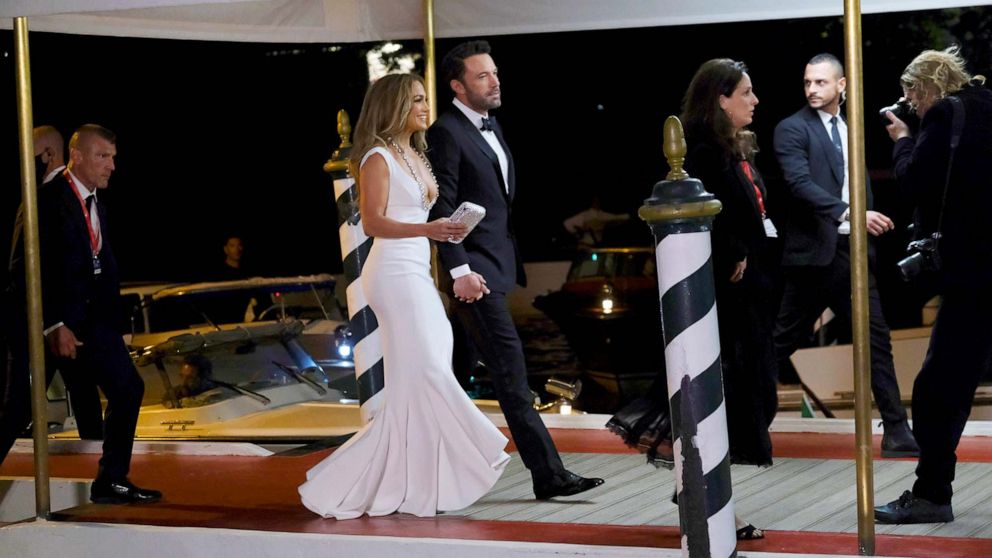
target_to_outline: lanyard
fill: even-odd
[[[87,224],[87,230],[89,235],[94,258],[99,252],[101,241],[101,236],[100,231],[95,229],[92,222],[90,212],[84,200],[80,194],[77,186],[72,176],[67,169],[63,173],[63,175],[69,183],[73,192],[79,201]]]
[[[748,162],[746,160],[742,160],[740,164],[743,171],[751,183],[754,189],[760,213],[762,219],[764,219],[766,215],[762,194],[755,181],[752,169]]]

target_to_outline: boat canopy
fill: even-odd
[[[30,30],[73,34],[199,40],[292,43],[339,43],[422,38],[424,34],[424,11],[422,1],[410,0],[87,0],[6,0],[0,4],[0,27],[10,29],[13,17],[28,16]],[[787,19],[843,15],[843,2],[816,0],[750,0],[712,0],[689,2],[682,0],[456,0],[435,3],[436,36],[442,38],[664,26],[743,21]],[[862,14],[962,7],[976,4],[957,0],[861,0]]]
[[[167,356],[179,356],[231,345],[257,344],[266,341],[282,341],[294,339],[303,333],[304,324],[296,319],[269,324],[242,326],[232,329],[206,332],[184,333],[152,346],[140,349],[134,356],[135,362],[138,366],[145,366]]]

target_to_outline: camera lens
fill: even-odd
[[[879,110],[880,117],[884,125],[888,125],[892,123],[886,115],[886,112],[892,112],[895,117],[901,120],[905,121],[910,112],[910,107],[909,102],[905,99],[899,99],[897,102],[889,106],[884,107]]]
[[[901,260],[897,264],[900,274],[904,281],[910,281],[916,277],[921,273],[923,266],[923,255],[918,252],[912,254]]]

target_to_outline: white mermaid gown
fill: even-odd
[[[298,488],[304,506],[321,516],[342,519],[390,514],[397,511],[424,517],[467,507],[488,492],[500,476],[510,457],[503,451],[508,440],[474,404],[458,384],[452,372],[452,330],[430,272],[430,247],[426,237],[395,239],[376,238],[362,272],[361,287],[377,319],[384,360],[384,404],[375,417],[339,449],[307,472],[307,482]],[[361,164],[377,152],[386,160],[390,174],[389,193],[386,215],[393,220],[410,223],[425,223],[429,213],[422,208],[420,188],[388,151],[378,146],[367,153]]]

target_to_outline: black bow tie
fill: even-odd
[[[480,131],[493,131],[492,122],[490,118],[483,117],[481,121]]]

